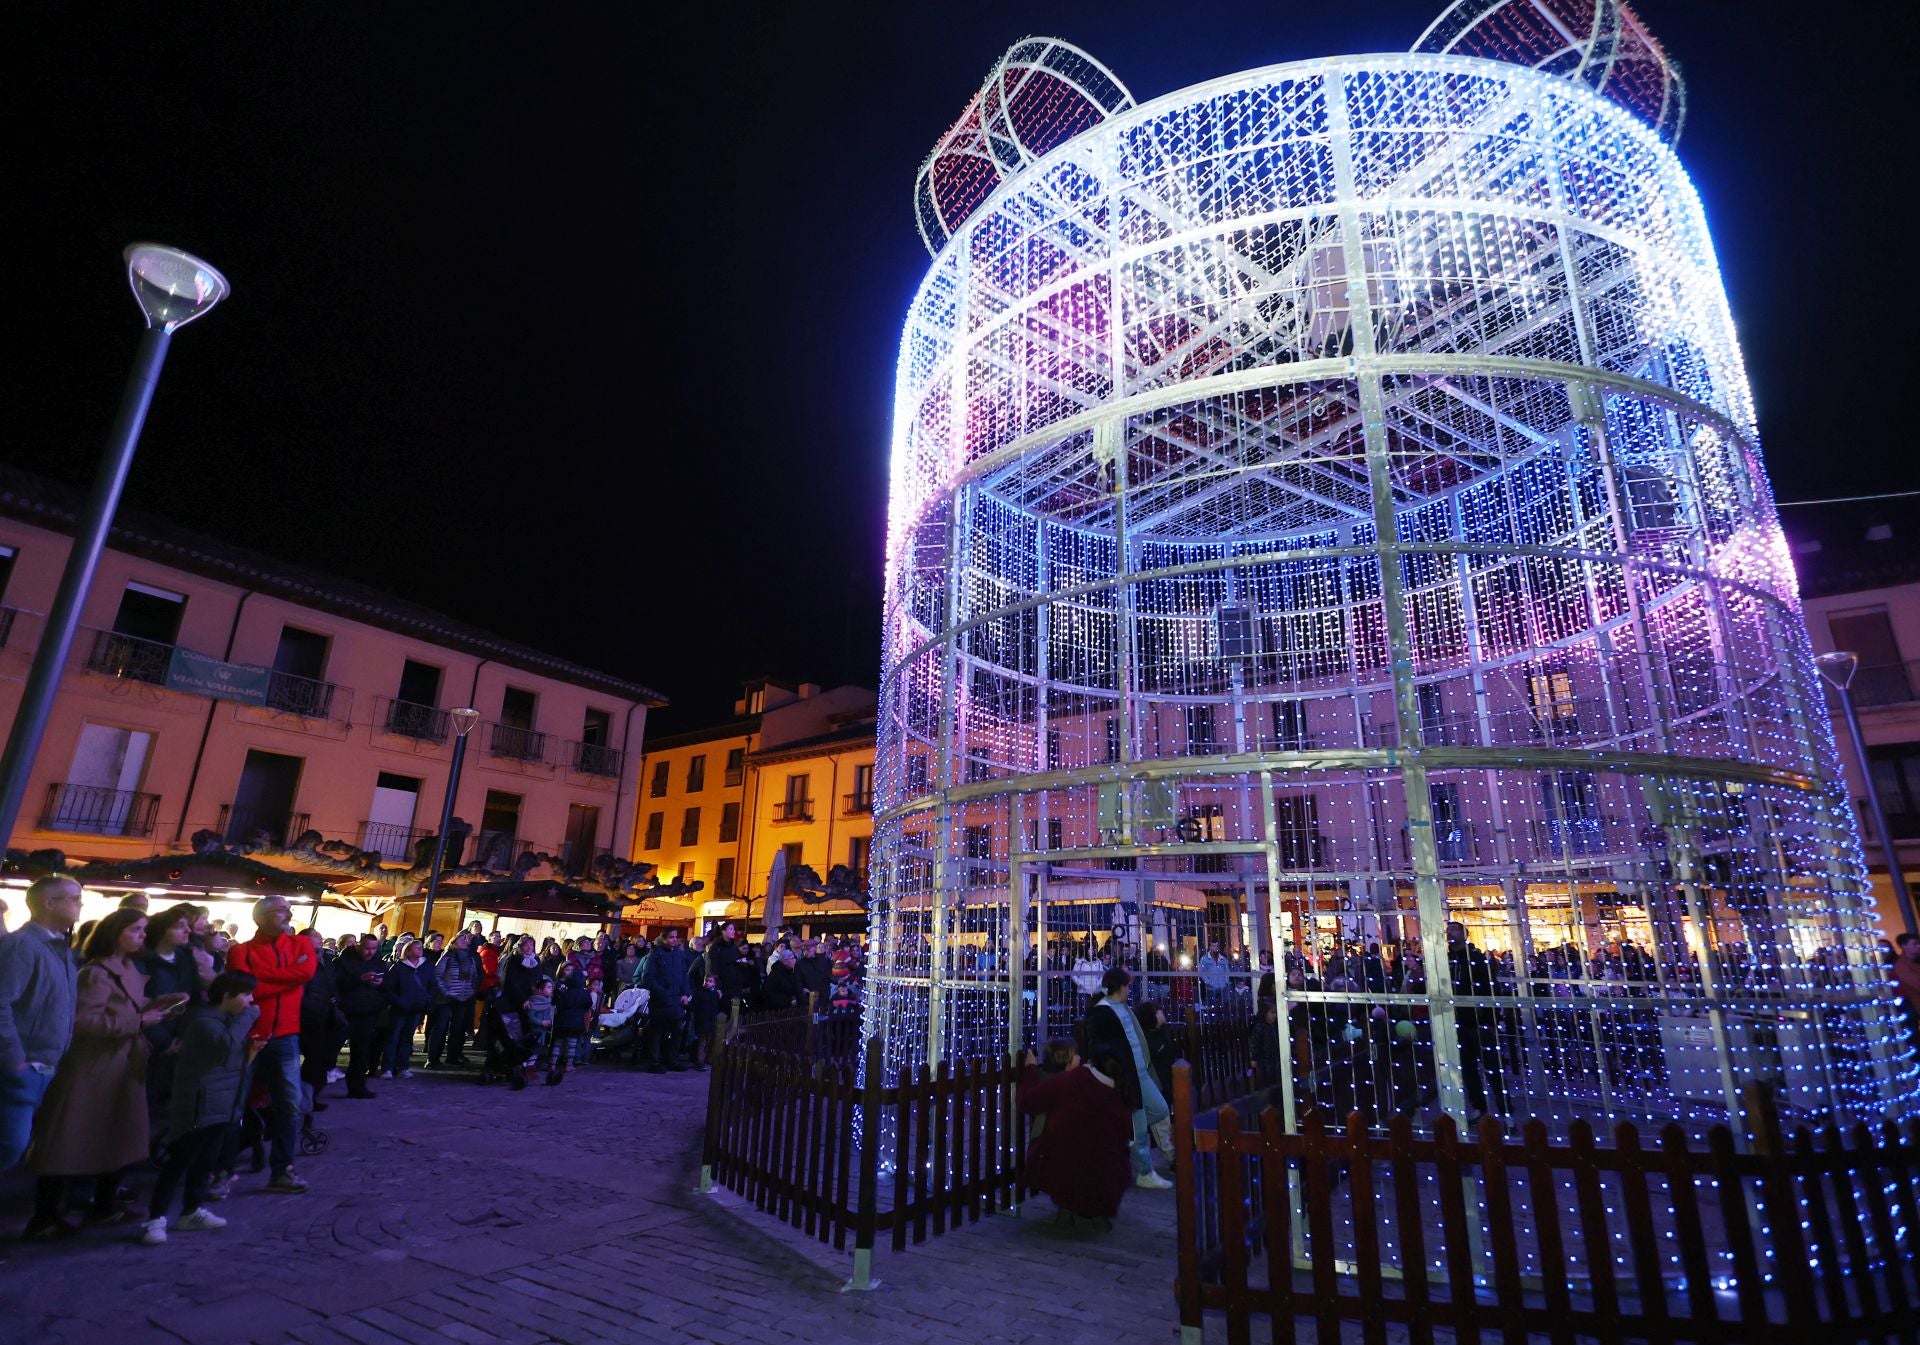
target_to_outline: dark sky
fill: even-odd
[[[1203,79],[1285,59],[1407,47],[1441,6],[1432,0],[833,4],[454,3],[249,5],[11,4],[0,24],[8,233],[5,457],[76,484],[89,479],[139,328],[117,254],[129,240],[152,238],[197,251],[228,273],[235,297],[176,341],[127,495],[130,505],[382,586],[507,635],[657,686],[676,702],[659,727],[688,727],[725,714],[739,677],[761,671],[826,682],[875,679],[889,409],[899,322],[928,261],[909,214],[913,171],[1007,45],[1031,31],[1058,34],[1097,55],[1143,100]],[[1785,5],[1766,0],[1643,0],[1639,10],[1687,70],[1693,107],[1680,150],[1708,202],[1781,498],[1920,485],[1900,400],[1914,380],[1909,220],[1912,4]]]

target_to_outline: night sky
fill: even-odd
[[[827,683],[875,680],[890,394],[899,322],[928,261],[909,212],[913,172],[1007,45],[1031,31],[1062,36],[1102,59],[1141,100],[1241,68],[1326,54],[1407,48],[1441,7],[1435,0],[1232,3],[822,4],[422,3],[21,5],[6,10],[3,183],[10,236],[5,457],[75,484],[89,479],[140,327],[118,256],[127,241],[152,238],[196,251],[227,272],[235,297],[176,341],[127,495],[128,505],[363,580],[517,639],[656,686],[676,702],[655,728],[690,727],[726,714],[738,679],[759,672]],[[1920,485],[1902,399],[1914,381],[1909,217],[1913,4],[1815,6],[1732,0],[1641,0],[1639,11],[1686,69],[1693,102],[1680,152],[1707,200],[1781,499]]]

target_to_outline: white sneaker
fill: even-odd
[[[164,1216],[144,1222],[142,1235],[139,1240],[143,1245],[164,1245],[167,1241],[167,1220]]]
[[[1158,1190],[1173,1189],[1174,1183],[1161,1176],[1156,1172],[1150,1171],[1136,1177],[1135,1185],[1140,1188]]]
[[[380,1071],[375,1073],[374,1077],[382,1079],[391,1080],[396,1077],[392,1071]]]
[[[337,1068],[330,1068],[326,1077],[326,1082],[330,1084],[340,1082],[346,1078],[344,1071]]]
[[[227,1226],[228,1221],[202,1206],[194,1209],[183,1216],[177,1225],[177,1229],[190,1231],[219,1229]]]
[[[396,1075],[388,1076],[400,1079],[411,1079],[414,1075],[412,1069],[406,1069],[401,1071]]]

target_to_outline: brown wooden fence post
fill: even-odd
[[[817,992],[806,991],[806,1022],[803,1043],[803,1053],[808,1060],[814,1058],[816,1047],[816,1028],[818,1011]]]
[[[1760,1082],[1745,1085],[1742,1100],[1754,1132],[1755,1147],[1765,1166],[1760,1183],[1760,1194],[1767,1219],[1761,1228],[1771,1236],[1776,1254],[1773,1259],[1776,1275],[1783,1289],[1789,1326],[1807,1328],[1819,1318],[1808,1259],[1797,1192],[1771,1089]]]
[[[1204,1324],[1199,1257],[1198,1205],[1191,1068],[1187,1061],[1176,1061],[1173,1067],[1172,1130],[1174,1153],[1177,1248],[1177,1299],[1182,1345],[1201,1345]]]
[[[842,1291],[869,1291],[879,1286],[872,1270],[877,1225],[878,1165],[882,1119],[882,1054],[880,1038],[874,1037],[868,1041],[859,1110],[861,1121],[858,1187],[856,1192],[855,1237],[853,1273]]]

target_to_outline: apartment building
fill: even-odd
[[[852,869],[863,887],[872,835],[875,695],[870,689],[794,684],[760,677],[746,684],[731,719],[708,727],[650,740],[641,772],[643,795],[636,817],[635,858],[658,864],[662,878],[698,879],[707,885],[697,912],[703,924],[729,917],[761,928],[769,879],[779,855],[792,873],[805,864],[824,881],[836,865]],[[865,927],[864,911],[853,901],[807,903],[795,894],[785,896],[780,923],[812,932],[851,932]]]
[[[455,735],[452,708],[477,708],[453,811],[473,828],[465,854],[504,864],[528,849],[556,855],[575,873],[604,851],[627,856],[647,709],[666,703],[644,685],[534,650],[377,591],[148,518],[123,514],[96,575],[10,846],[65,851],[71,859],[125,859],[184,851],[203,830],[233,841],[284,841],[309,830],[403,861],[438,827]],[[0,715],[10,721],[69,547],[77,493],[26,474],[0,469]]]
[[[1920,512],[1911,499],[1793,507],[1783,510],[1815,652],[1846,650],[1858,655],[1859,665],[1850,689],[1894,848],[1910,886],[1920,886]],[[1866,789],[1836,701],[1834,727],[1852,796],[1856,802],[1883,928],[1891,933],[1903,927],[1893,899],[1886,848],[1866,804]]]

